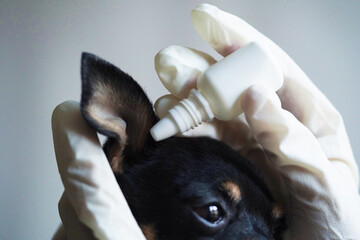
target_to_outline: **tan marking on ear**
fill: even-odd
[[[117,143],[110,149],[110,151],[108,155],[111,156],[111,159],[109,159],[110,165],[114,173],[122,174],[123,172],[122,162],[123,158],[122,153],[124,148],[125,147]]]
[[[276,219],[278,219],[284,216],[284,212],[283,208],[276,204],[275,204],[272,211],[272,216]]]
[[[226,191],[229,196],[235,203],[239,203],[241,201],[242,197],[241,193],[240,188],[238,185],[233,182],[229,181],[227,181],[222,183],[221,182],[221,187],[222,186],[225,191],[226,189]]]
[[[150,224],[148,225],[141,225],[140,227],[144,235],[147,240],[155,240],[157,239],[156,235],[156,231],[155,230],[154,225]]]
[[[103,128],[109,131],[111,131],[117,134],[119,138],[120,139],[116,139],[122,144],[125,145],[127,142],[126,127],[126,123],[122,119],[111,114],[111,111],[107,110],[103,105],[94,104],[90,104],[86,109],[90,116],[92,118]]]
[[[126,125],[124,120],[116,114],[119,114],[119,108],[122,104],[116,100],[118,93],[109,85],[101,81],[97,81],[97,84],[93,87],[97,88],[93,90],[93,95],[86,109],[90,116],[96,121],[104,128],[117,134],[119,138],[118,141],[122,144],[127,144]]]

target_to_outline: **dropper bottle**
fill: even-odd
[[[188,98],[181,101],[175,106],[169,110],[167,115],[149,130],[153,138],[157,141],[163,140],[176,134],[184,132],[192,128],[196,127],[204,121],[210,121],[215,117],[221,120],[227,121],[235,118],[243,112],[241,106],[242,94],[246,89],[255,84],[265,85],[276,92],[283,84],[283,76],[281,70],[276,61],[268,52],[255,42],[252,42],[243,47],[224,58],[210,67],[199,76],[197,82],[197,89],[192,89],[189,94]]]

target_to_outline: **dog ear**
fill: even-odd
[[[81,110],[84,118],[90,125],[100,133],[116,140],[118,144],[111,144],[111,151],[113,151],[110,158],[116,157],[118,159],[121,154],[120,152],[126,144],[134,152],[141,150],[143,146],[150,136],[149,130],[158,120],[153,110],[152,104],[140,86],[134,81],[132,77],[122,71],[110,63],[90,53],[83,53],[81,63],[82,94],[81,97]],[[117,166],[120,163],[110,161],[111,165]]]

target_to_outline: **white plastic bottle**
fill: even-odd
[[[179,104],[169,110],[168,114],[157,123],[150,131],[153,138],[157,141],[170,137],[180,132],[184,132],[199,125],[203,122],[212,120],[215,117],[221,120],[232,120],[242,113],[241,103],[242,97],[242,93],[249,87],[255,84],[260,84],[265,85],[276,91],[283,85],[283,75],[275,59],[258,44],[256,42],[252,42],[229,55],[210,67],[198,77],[197,84],[197,90],[193,89],[191,90],[188,98],[179,102]]]

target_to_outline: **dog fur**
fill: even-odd
[[[98,132],[108,137],[103,147],[119,185],[141,229],[148,240],[215,240],[252,239],[281,239],[281,233],[286,227],[282,210],[274,201],[258,169],[246,159],[223,143],[209,138],[201,137],[195,138],[173,137],[157,142],[150,137],[149,130],[158,120],[151,103],[142,89],[130,76],[111,64],[92,54],[83,52],[81,66],[82,87],[81,108],[85,120]]]

